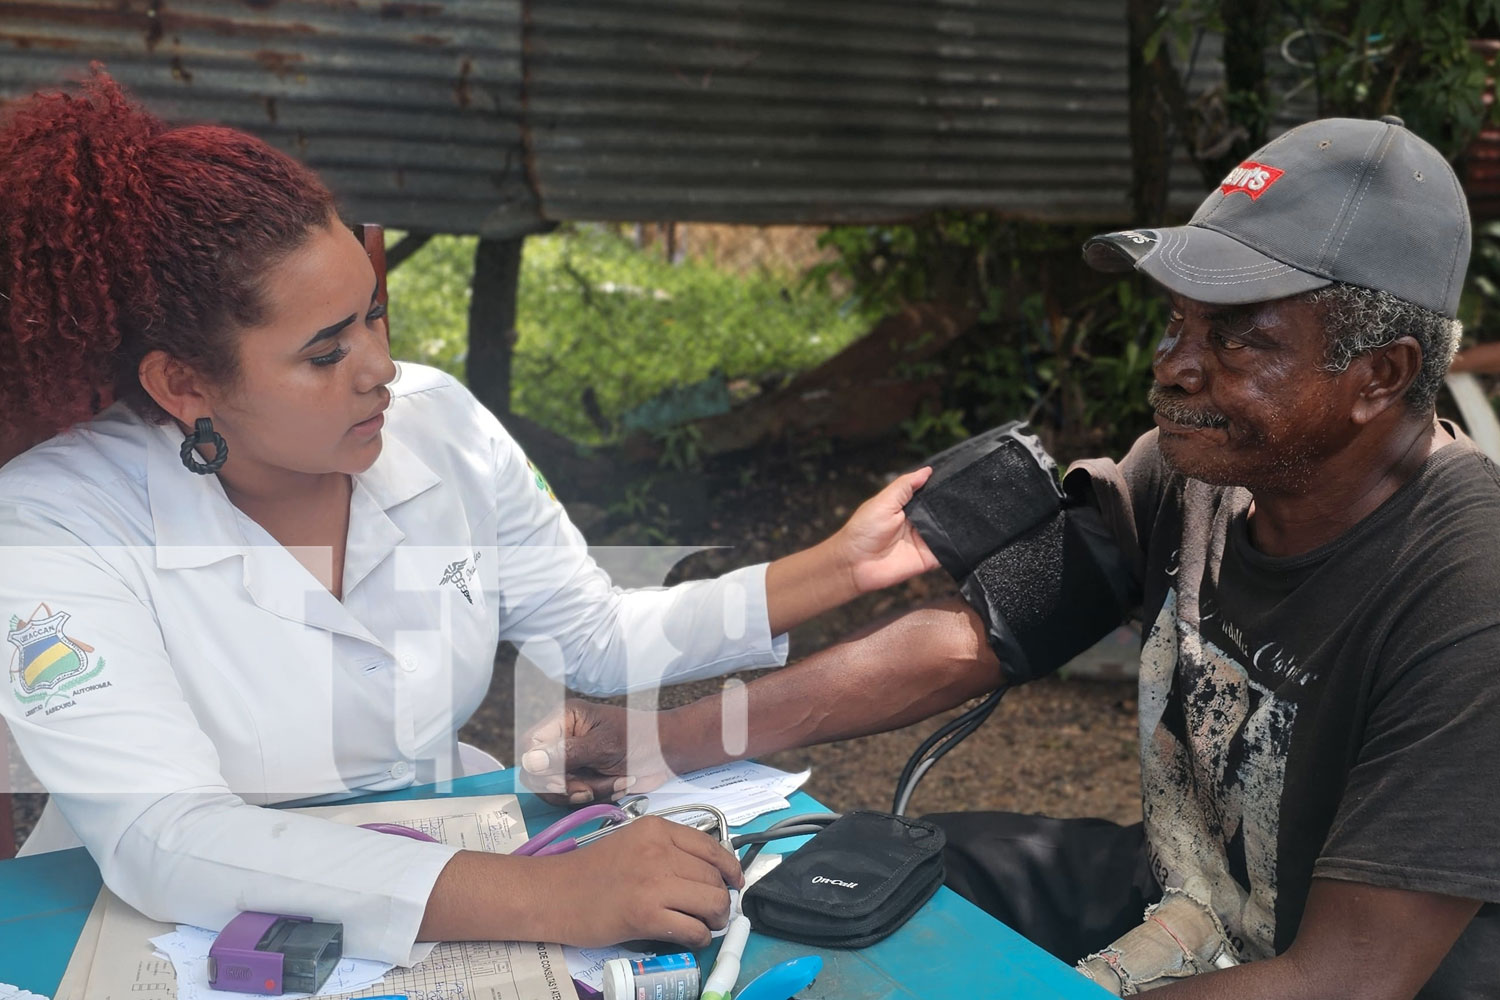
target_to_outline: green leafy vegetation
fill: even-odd
[[[389,309],[392,355],[398,359],[415,361],[440,368],[462,379],[467,345],[467,325],[477,237],[439,235],[435,237],[388,276]],[[397,231],[386,234],[388,246],[401,236]]]
[[[578,225],[526,240],[518,296],[518,335],[511,383],[515,411],[575,440],[596,445],[617,438],[624,414],[671,388],[688,386],[716,374],[751,385],[803,370],[831,356],[869,328],[874,311],[848,303],[822,283],[807,283],[797,275],[767,268],[744,276],[720,270],[698,258],[669,263],[658,249],[641,249],[609,227]],[[392,351],[398,357],[436,365],[462,378],[475,238],[437,237],[390,275]],[[670,451],[676,462],[692,462],[695,441],[683,436]]]
[[[985,429],[1017,418],[1030,422],[1062,457],[1122,450],[1151,423],[1145,399],[1155,341],[1166,325],[1165,304],[1137,278],[1117,279],[1092,273],[1080,262],[1078,249],[1095,228],[1007,220],[983,213],[941,213],[913,226],[834,227],[823,237],[836,259],[814,272],[814,277],[843,279],[867,308],[888,310],[908,301],[935,300],[969,306],[979,318],[976,329],[909,375],[938,378],[943,388],[941,402],[902,424],[914,452],[929,453]]]
[[[1273,5],[1260,0],[1254,18],[1274,51],[1263,92],[1241,92],[1232,87],[1224,96],[1229,119],[1256,135],[1290,99],[1308,100],[1312,117],[1401,115],[1412,129],[1452,156],[1460,152],[1494,111],[1486,108],[1483,95],[1491,54],[1473,44],[1475,38],[1493,37],[1500,13],[1500,0],[1293,0]],[[1201,32],[1220,33],[1245,27],[1234,15],[1246,9],[1242,0],[1166,0],[1157,11],[1157,31],[1144,47],[1148,61],[1169,38],[1179,65],[1186,65]]]
[[[1162,91],[1163,76],[1185,76],[1205,35],[1224,34],[1226,41],[1250,23],[1258,27],[1259,49],[1240,49],[1241,73],[1220,87],[1172,106],[1173,127],[1182,135],[1197,140],[1185,143],[1210,182],[1264,139],[1275,116],[1371,118],[1393,113],[1451,159],[1462,158],[1481,129],[1500,122],[1500,103],[1492,101],[1500,20],[1500,0],[1291,0],[1273,4],[1265,0],[1164,0],[1156,10],[1153,30],[1143,49],[1146,60],[1161,59],[1153,83]],[[1460,314],[1469,336],[1482,341],[1500,338],[1500,232],[1492,222],[1476,226],[1468,281]]]

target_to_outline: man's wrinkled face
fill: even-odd
[[[1294,298],[1225,307],[1172,295],[1170,320],[1152,364],[1156,381],[1148,397],[1156,413],[1161,454],[1173,469],[1209,483],[1275,490],[1298,490],[1315,476],[1321,461],[1347,442],[1355,428],[1350,419],[1359,386],[1354,371],[1334,375],[1323,370],[1327,340],[1316,306]]]

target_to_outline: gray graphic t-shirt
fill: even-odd
[[[1270,558],[1253,549],[1247,529],[1248,491],[1208,486],[1172,473],[1160,459],[1154,431],[1141,438],[1123,462],[1087,461],[1069,470],[1069,493],[1089,495],[1136,566],[1144,627],[1139,699],[1144,813],[1153,868],[1164,887],[1201,879],[1243,959],[1264,958],[1284,951],[1295,937],[1313,876],[1479,899],[1486,903],[1422,994],[1422,998],[1500,996],[1500,781],[1493,770],[1500,761],[1500,479],[1494,466],[1464,440],[1437,451],[1419,473],[1376,511],[1330,544],[1296,557]]]

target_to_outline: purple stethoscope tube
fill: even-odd
[[[633,796],[623,800],[624,806],[610,803],[599,803],[583,807],[559,819],[515,850],[514,855],[539,857],[566,853],[615,829],[619,825],[639,817],[649,805],[645,796]],[[436,842],[434,838],[415,829],[398,824],[377,822],[362,824],[363,828],[422,841]],[[578,828],[600,820],[605,821],[601,829],[582,835],[556,839]],[[726,826],[722,814],[706,805],[695,805],[665,811],[674,812],[706,810],[717,815],[721,827]]]
[[[576,837],[554,840],[563,834],[598,820],[617,823],[627,821],[633,817],[630,813],[612,804],[600,803],[582,808],[559,819],[511,853],[522,856],[550,856],[574,850],[580,844]],[[418,830],[397,823],[361,823],[362,828],[426,842],[436,842],[434,838]]]
[[[563,834],[594,821],[603,819],[608,822],[626,822],[633,816],[615,804],[599,803],[582,808],[556,821],[514,851],[515,855],[540,857],[564,853],[575,849],[579,843],[578,838],[572,837],[553,841]]]
[[[377,822],[373,823],[361,824],[361,828],[388,834],[407,837],[419,841],[437,843],[436,839],[425,833],[410,827],[397,824]]]

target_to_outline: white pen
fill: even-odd
[[[728,1000],[739,976],[741,960],[748,938],[751,922],[740,912],[728,924],[717,959],[704,985],[700,1000]]]

